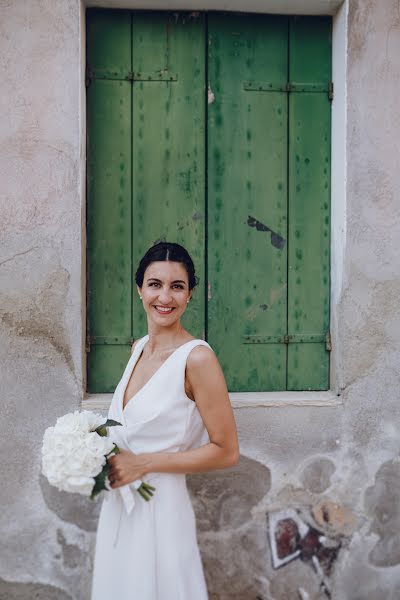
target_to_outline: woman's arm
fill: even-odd
[[[210,442],[202,447],[178,453],[157,453],[140,455],[148,461],[144,472],[158,472],[191,473],[224,468],[237,463],[239,456],[239,449],[235,422],[224,377],[216,356],[208,347],[198,346],[189,354],[186,371],[186,377],[209,436]]]
[[[192,473],[225,468],[237,464],[239,457],[239,448],[235,422],[224,377],[218,361],[213,351],[203,346],[197,346],[189,355],[186,368],[186,378],[208,433],[210,442],[198,448],[175,453],[145,453],[136,455],[128,451],[123,451],[111,459],[112,469],[110,475],[111,487],[116,488],[143,477],[148,473],[154,472],[179,473]]]

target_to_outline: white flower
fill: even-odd
[[[76,411],[73,413],[69,413],[57,419],[56,426],[57,430],[61,432],[68,432],[70,433],[94,431],[99,426],[106,422],[106,418],[100,414],[85,410],[80,412]]]
[[[79,476],[81,477],[69,477],[65,482],[63,489],[65,491],[73,493],[78,493],[86,496],[90,496],[94,485],[94,479],[89,477]]]
[[[106,462],[106,456],[112,451],[114,444],[109,437],[99,435],[95,430],[98,426],[104,424],[106,419],[99,414],[88,411],[75,411],[57,419],[56,425],[46,429],[43,439],[42,452],[42,471],[50,483],[60,490],[78,493],[85,495],[90,495],[95,483],[94,479],[102,470]]]

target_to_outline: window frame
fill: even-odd
[[[330,406],[341,403],[340,397],[343,390],[341,372],[340,340],[338,334],[339,325],[337,317],[337,310],[343,287],[343,267],[346,236],[345,226],[346,204],[346,86],[347,64],[347,30],[348,0],[304,0],[300,9],[296,0],[288,0],[283,11],[279,0],[269,0],[261,5],[256,1],[249,2],[239,0],[233,3],[228,11],[244,10],[248,12],[273,12],[281,14],[299,14],[322,15],[329,14],[333,16],[332,48],[332,79],[334,83],[334,96],[332,104],[331,137],[331,271],[330,325],[332,346],[330,365],[330,387],[329,391],[303,392],[239,392],[230,394],[232,405],[237,408],[265,406]],[[86,179],[86,153],[85,142],[86,138],[85,39],[85,8],[93,3],[81,2],[81,44],[80,48],[81,64],[81,113],[80,124],[82,153],[81,168],[81,183],[83,246],[81,250],[84,258],[86,251],[85,211],[86,203],[85,183]],[[82,318],[83,322],[81,352],[83,376],[82,407],[107,410],[113,394],[90,394],[86,392],[86,275],[85,260],[82,260]],[[193,6],[189,2],[181,9],[218,10],[218,3],[200,2]],[[121,4],[114,0],[104,0],[100,5],[105,8],[121,8]],[[123,9],[140,9],[138,0],[125,0]],[[157,2],[150,1],[145,9],[168,10],[168,6],[159,6]]]

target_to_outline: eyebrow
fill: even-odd
[[[161,283],[163,282],[160,279],[156,278],[150,278],[146,281],[155,281]],[[176,280],[172,281],[173,285],[175,283],[180,283],[185,284],[187,283],[183,280]]]

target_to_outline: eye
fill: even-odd
[[[182,289],[183,291],[184,287],[182,284],[174,284],[173,287],[175,288]]]
[[[157,282],[151,282],[147,285],[150,287],[153,287],[161,285]]]

